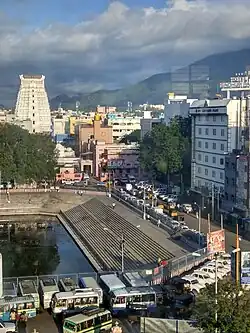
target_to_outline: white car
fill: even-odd
[[[190,289],[195,293],[199,293],[201,289],[202,289],[206,286],[205,285],[201,283],[194,277],[190,275],[186,275],[188,276],[184,276],[183,279],[187,281],[190,285]]]
[[[222,263],[217,263],[217,267],[218,271],[224,274],[225,275],[226,275],[231,271],[231,267],[226,266],[221,264]],[[205,264],[205,266],[215,268],[216,265],[214,261],[210,262],[209,262]]]
[[[209,266],[204,266],[200,268],[200,271],[202,271],[206,273],[213,279],[215,279],[215,271],[216,273],[215,267]],[[221,271],[217,270],[217,277],[219,278],[223,278],[224,275],[223,274]]]
[[[192,205],[190,204],[183,204],[182,207],[183,211],[188,214],[191,213],[192,213],[193,209],[192,210]]]
[[[201,283],[205,285],[207,284],[211,284],[215,282],[215,278],[211,278],[208,274],[202,271],[198,270],[197,270],[195,271],[191,274],[191,275],[196,278],[197,278],[199,282],[203,282]]]
[[[14,323],[8,322],[3,322],[1,319],[0,322],[0,333],[5,333],[16,332],[16,325]]]

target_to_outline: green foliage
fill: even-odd
[[[204,333],[208,333],[215,332],[217,327],[217,333],[246,333],[250,332],[250,292],[237,285],[231,281],[219,280],[218,285],[217,304],[216,306],[215,289],[213,284],[201,291],[197,298],[194,310],[194,317],[197,321],[198,326],[202,329]],[[216,322],[216,310],[218,315]]]
[[[160,173],[166,175],[182,170],[182,158],[185,148],[184,143],[184,139],[180,131],[180,127],[177,121],[173,121],[169,127],[163,124],[159,124],[153,127],[152,131],[145,136],[140,145],[140,161],[142,166],[146,171],[150,171],[154,174]]]
[[[127,144],[132,142],[133,143],[139,143],[140,141],[141,132],[140,130],[137,130],[133,131],[133,132],[129,134],[124,136],[120,141],[120,143],[124,143]]]
[[[55,145],[51,140],[49,136],[38,134],[31,134],[17,126],[8,124],[0,124],[0,160],[1,180],[2,182],[7,181],[14,180],[18,183],[24,183],[28,181],[39,181],[45,179],[52,180],[55,176],[56,159],[55,150]]]

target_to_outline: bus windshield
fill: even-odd
[[[77,326],[76,324],[66,320],[64,324],[64,328],[70,330],[74,332],[77,332]]]

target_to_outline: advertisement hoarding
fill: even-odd
[[[223,229],[215,231],[214,231],[207,234],[207,244],[208,252],[211,253],[224,252],[225,250],[225,230]]]
[[[122,159],[111,159],[110,161],[109,159],[107,165],[109,169],[112,169],[123,168],[124,162],[124,160]]]
[[[250,285],[250,252],[241,252],[241,284],[248,285]]]

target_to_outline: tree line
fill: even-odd
[[[13,181],[17,183],[25,183],[35,181],[50,180],[54,179],[56,171],[56,163],[57,165],[55,150],[56,146],[55,144],[48,135],[38,134],[31,134],[26,130],[14,125],[5,123],[0,125],[0,160],[1,182]]]
[[[191,125],[190,118],[177,117],[173,118],[168,126],[163,123],[156,124],[149,133],[147,133],[140,143],[140,163],[144,170],[150,172],[153,178],[162,180],[169,183],[172,175],[177,174],[181,176],[181,180],[188,186],[190,183],[191,157]]]

